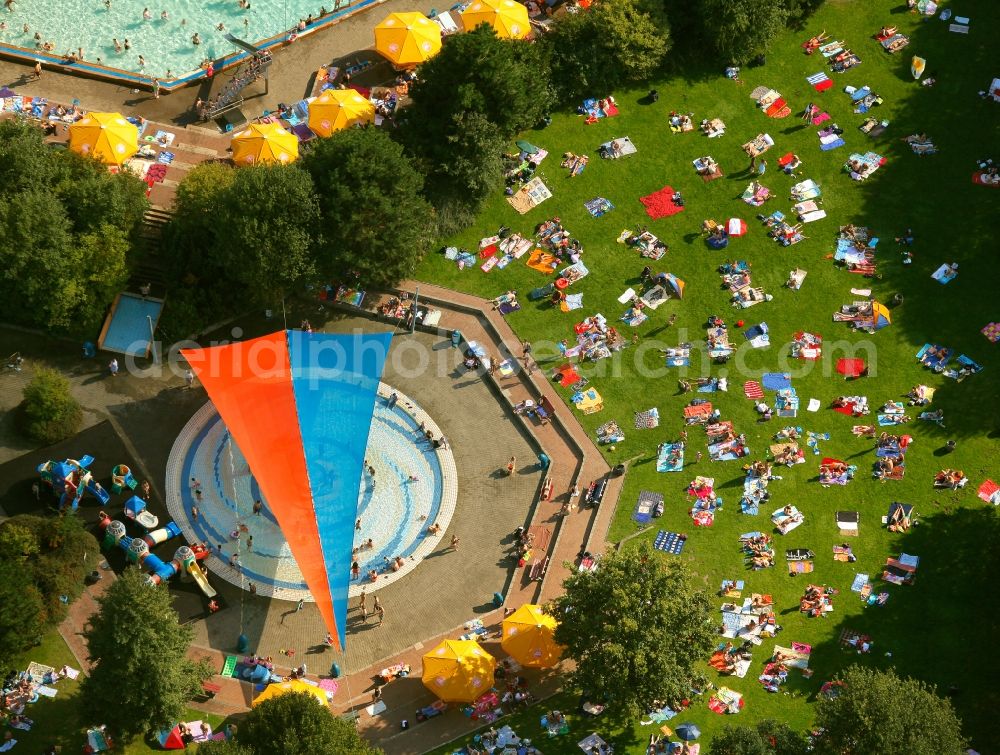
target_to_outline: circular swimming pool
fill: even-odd
[[[166,494],[168,510],[190,542],[204,542],[212,551],[207,564],[212,573],[247,590],[251,581],[258,593],[288,600],[311,599],[303,577],[280,528],[244,458],[210,401],[191,418],[174,443],[167,466]],[[352,580],[350,595],[377,590],[405,576],[437,545],[450,521],[457,497],[456,471],[451,449],[435,449],[421,437],[420,423],[439,437],[443,434],[434,422],[413,400],[382,383],[376,404],[366,452],[367,465],[375,471],[363,470],[358,499],[358,522],[354,534],[355,557],[361,568],[361,578]],[[386,398],[394,392],[400,398],[392,408]],[[436,534],[428,533],[427,528],[436,522],[440,527]],[[373,569],[379,575],[373,582],[368,575]],[[257,500],[262,504],[258,513],[254,513]],[[399,557],[402,565],[392,569]]]

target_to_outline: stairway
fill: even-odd
[[[162,299],[166,288],[165,269],[161,254],[162,229],[172,219],[172,213],[162,208],[152,207],[147,210],[137,231],[136,260],[129,282],[129,289],[138,292],[141,285],[151,284],[151,295]]]

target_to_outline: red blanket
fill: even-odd
[[[839,359],[836,365],[836,371],[848,377],[859,377],[866,366],[864,359]]]
[[[672,198],[676,191],[670,186],[665,186],[664,188],[652,194],[641,198],[640,200],[645,207],[648,215],[653,219],[657,219],[674,215],[683,211],[685,206],[675,204]]]

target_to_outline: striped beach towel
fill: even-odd
[[[810,76],[806,77],[809,84],[813,86],[814,90],[818,92],[822,92],[832,87],[833,83],[832,81],[824,71]]]
[[[760,383],[756,381],[746,381],[744,385],[744,393],[747,398],[757,400],[764,398],[764,390]]]

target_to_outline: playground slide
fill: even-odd
[[[99,500],[102,505],[106,505],[110,500],[110,495],[108,491],[101,486],[94,480],[92,479],[87,482],[86,489]]]
[[[212,598],[216,596],[216,592],[209,583],[207,577],[195,560],[186,565],[187,571],[195,581],[206,596]]]

